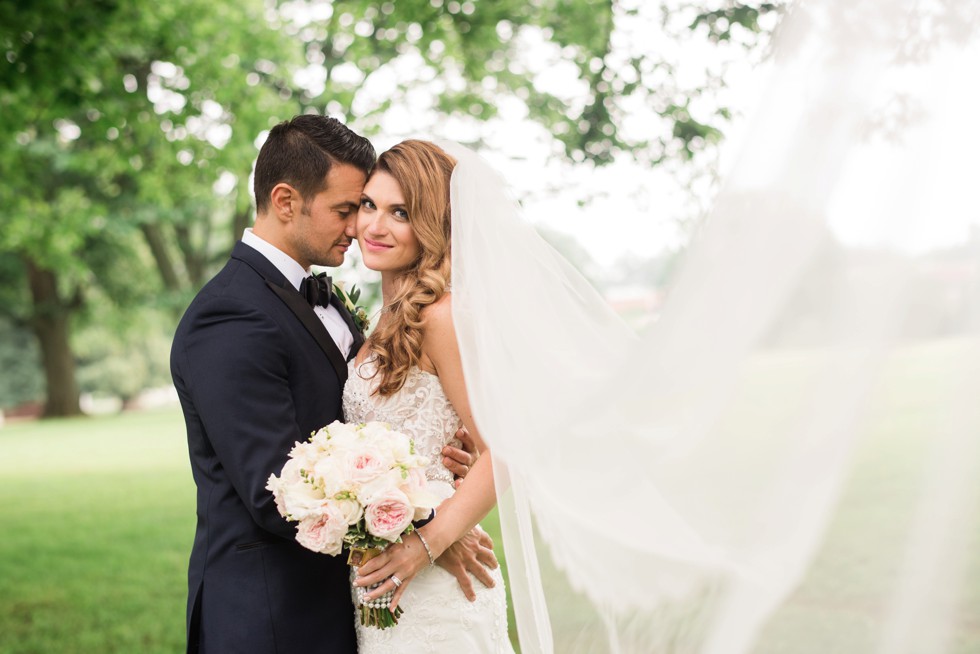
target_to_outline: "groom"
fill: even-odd
[[[236,245],[226,266],[202,289],[187,310],[176,331],[171,354],[171,370],[185,417],[192,470],[197,489],[197,526],[188,571],[187,651],[204,654],[263,653],[345,654],[357,651],[346,559],[313,553],[294,542],[295,528],[280,517],[266,483],[270,474],[279,472],[293,444],[325,424],[343,419],[341,399],[349,361],[364,341],[348,312],[322,281],[309,277],[310,265],[339,266],[351,242],[362,188],[376,159],[372,144],[332,118],[304,115],[273,127],[256,160],[254,179],[257,219]],[[464,587],[471,584],[464,567],[482,579],[488,578],[477,561],[493,557],[473,536],[442,564],[453,571]],[[463,472],[472,461],[468,453],[448,448],[454,469]]]

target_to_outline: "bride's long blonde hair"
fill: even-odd
[[[412,367],[419,364],[422,352],[423,335],[421,314],[424,308],[439,300],[448,289],[451,279],[451,236],[450,179],[457,161],[433,143],[419,140],[405,140],[380,155],[375,170],[389,174],[399,185],[405,200],[409,223],[420,246],[419,258],[399,276],[393,299],[385,307],[387,315],[367,341],[376,358],[380,381],[376,392],[383,396],[391,395],[402,388]]]

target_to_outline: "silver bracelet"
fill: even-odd
[[[435,564],[435,559],[427,542],[421,533],[417,528],[415,532],[423,546],[426,552],[430,562],[430,566]]]

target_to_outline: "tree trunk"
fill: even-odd
[[[190,230],[186,225],[175,225],[174,229],[178,246],[183,254],[186,271],[192,289],[199,290],[206,280],[205,275],[207,240],[204,238],[204,244],[200,249],[195,249]]]
[[[170,291],[178,291],[181,287],[181,283],[170,257],[166,245],[166,240],[159,226],[155,224],[142,224],[141,229],[156,263],[165,287]]]
[[[30,258],[24,257],[34,308],[30,323],[39,342],[47,387],[47,397],[42,417],[55,417],[81,415],[79,400],[80,393],[75,374],[75,361],[69,343],[71,313],[74,309],[73,303],[63,301],[58,295],[56,275],[53,271],[41,268]]]
[[[232,237],[234,242],[240,239],[245,229],[252,226],[254,222],[253,215],[253,211],[250,203],[246,208],[235,211],[234,216],[232,230]]]

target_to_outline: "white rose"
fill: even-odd
[[[305,481],[284,485],[282,495],[282,501],[286,517],[291,520],[302,520],[320,514],[326,497],[323,492]]]
[[[363,518],[364,509],[361,503],[353,499],[343,499],[341,500],[334,500],[335,505],[342,517],[348,525],[355,525]]]
[[[302,469],[310,470],[320,455],[316,448],[310,443],[302,443],[296,442],[289,454],[289,459],[286,465],[293,463]]]
[[[338,493],[351,490],[354,486],[349,474],[344,458],[336,455],[330,455],[322,458],[313,466],[312,474],[317,484],[322,488],[326,496],[332,497]]]
[[[397,540],[413,520],[414,512],[405,494],[398,490],[391,490],[381,495],[365,508],[364,516],[367,532],[375,536],[393,542]]]
[[[286,509],[286,487],[300,481],[299,468],[293,460],[290,458],[282,468],[281,476],[269,475],[269,479],[266,483],[265,488],[272,493],[272,497],[276,499],[276,507],[279,511],[279,515],[285,518],[288,517]]]
[[[309,445],[317,451],[320,452],[328,451],[330,448],[328,433],[324,427],[314,432],[312,436],[311,435]]]
[[[401,469],[393,469],[365,483],[360,485],[356,492],[358,499],[365,505],[372,503],[379,497],[389,492],[398,490],[404,482]]]
[[[378,443],[387,437],[391,431],[388,424],[380,421],[371,421],[364,424],[359,431],[361,438],[368,440],[369,442]]]
[[[325,496],[304,480],[301,475],[302,463],[296,459],[290,459],[284,464],[280,478],[270,474],[266,488],[273,493],[279,513],[284,517],[290,520],[298,520],[307,516],[316,509]]]
[[[440,498],[428,489],[428,482],[422,469],[416,468],[409,470],[407,480],[402,484],[401,489],[406,495],[410,503],[415,509],[413,520],[422,520],[429,516],[432,509],[436,508],[441,502]]]
[[[406,465],[413,465],[415,456],[411,453],[413,448],[411,439],[407,436],[398,432],[392,432],[386,440],[385,447],[391,458],[399,464]]]
[[[284,499],[284,491],[285,483],[273,474],[269,476],[266,487],[273,494],[278,512],[283,518],[287,517],[287,512]]]
[[[313,551],[330,555],[337,555],[341,553],[343,546],[343,538],[347,531],[348,524],[343,518],[336,506],[326,502],[323,508],[323,512],[318,516],[300,521],[297,530],[296,540],[304,547]]]
[[[328,436],[327,441],[329,443],[330,451],[334,453],[344,453],[356,447],[361,437],[356,425],[347,424],[336,421],[326,428]]]

